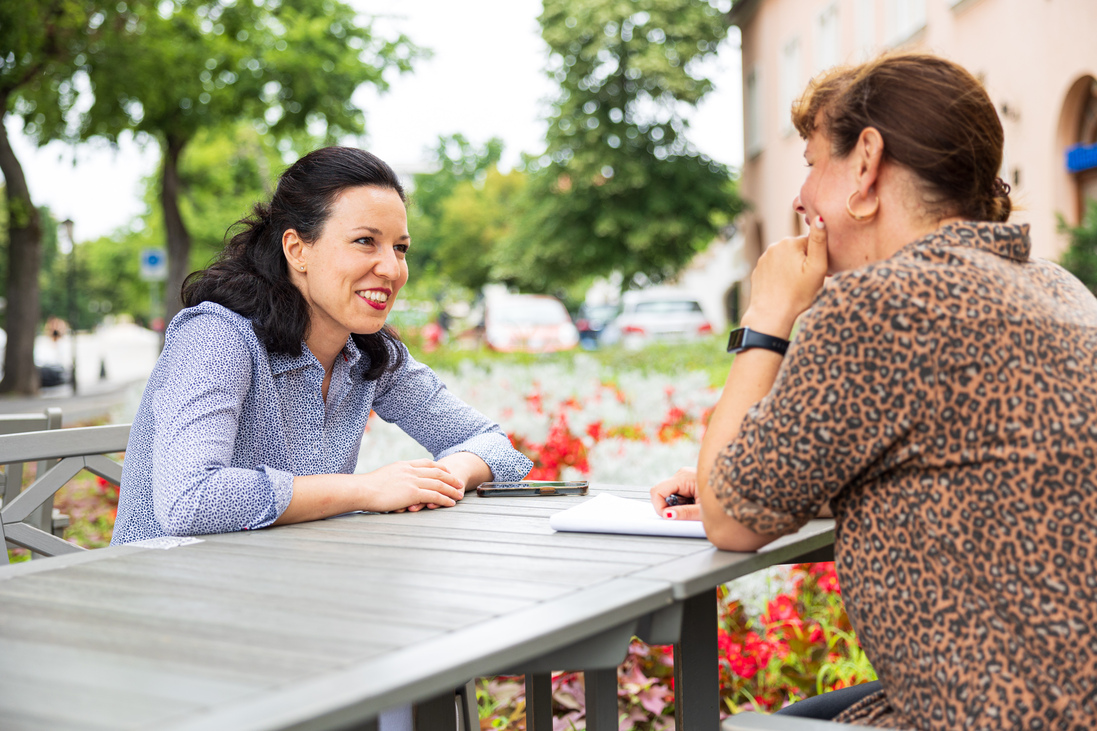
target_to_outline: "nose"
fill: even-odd
[[[374,271],[379,277],[391,280],[398,280],[401,272],[399,259],[393,246],[381,246],[380,249],[379,257],[374,267]]]
[[[806,209],[803,205],[799,196],[795,196],[793,203],[794,210],[798,213],[802,215],[806,215]]]

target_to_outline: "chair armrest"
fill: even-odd
[[[858,726],[793,716],[772,715],[749,712],[744,712],[727,718],[721,726],[721,731],[840,731],[857,729],[857,731],[883,731],[877,727]]]

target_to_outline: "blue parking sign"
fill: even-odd
[[[164,281],[167,276],[167,261],[166,252],[162,249],[143,249],[140,254],[140,278],[144,281]]]

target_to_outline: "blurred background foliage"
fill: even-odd
[[[1062,265],[1087,286],[1092,293],[1097,294],[1097,201],[1089,201],[1082,222],[1076,227],[1070,227],[1060,218],[1060,228],[1070,235],[1070,245],[1061,258]]]
[[[414,175],[409,188],[412,276],[404,298],[425,302],[472,301],[485,284],[496,282],[524,291],[556,294],[577,307],[594,278],[621,272],[626,288],[632,280],[658,282],[675,274],[742,209],[733,171],[697,152],[689,143],[683,113],[707,94],[712,84],[696,72],[698,62],[714,53],[729,29],[726,15],[706,0],[545,0],[540,22],[550,53],[546,72],[559,84],[543,149],[511,171],[499,169],[503,143],[496,137],[480,143],[457,133],[440,138],[432,155],[433,171]],[[52,139],[114,139],[128,129],[161,148],[165,166],[145,181],[145,213],[113,234],[79,244],[73,262],[59,260],[57,224],[43,212],[41,321],[63,310],[71,270],[78,284],[78,327],[90,327],[105,314],[130,313],[142,321],[149,311],[149,286],[137,277],[141,250],[170,247],[172,216],[178,215],[186,237],[186,271],[206,267],[222,246],[227,230],[270,192],[284,166],[308,149],[338,141],[360,145],[367,120],[348,102],[355,86],[390,84],[388,73],[408,72],[425,52],[405,37],[378,39],[364,20],[339,1],[225,3],[212,0],[134,1],[125,3],[77,2],[83,36],[56,81],[25,92],[9,109],[23,117],[26,132],[42,143]],[[74,74],[89,80],[91,100],[81,115],[71,114]],[[175,153],[177,187],[166,189],[165,173]],[[7,248],[6,225],[0,235],[0,247]],[[176,212],[164,199],[175,195]]]

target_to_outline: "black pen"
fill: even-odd
[[[694,504],[695,500],[693,497],[683,496],[676,493],[672,493],[666,497],[665,501],[668,506],[674,506]]]

